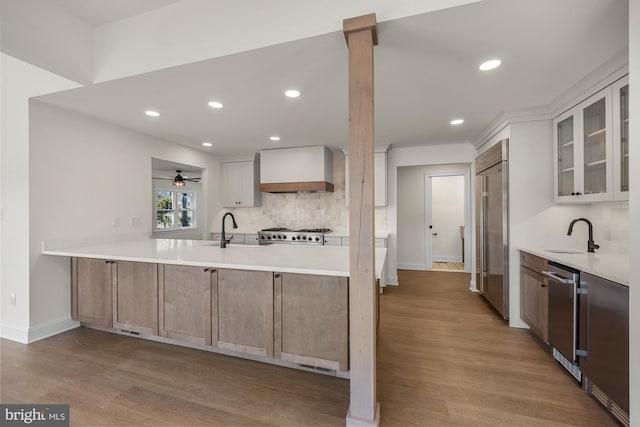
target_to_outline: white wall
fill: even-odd
[[[2,337],[26,343],[29,325],[29,176],[29,97],[76,87],[77,84],[5,54],[1,54],[0,61],[1,90],[0,99],[1,110],[0,187],[0,222],[0,290],[1,326],[0,333]],[[11,304],[10,294],[16,295],[16,305]]]
[[[630,168],[635,171],[630,177],[630,218],[636,218],[630,226],[630,258],[631,262],[630,271],[630,398],[630,406],[631,426],[640,426],[640,366],[637,362],[640,358],[640,224],[638,220],[640,216],[640,166],[640,146],[634,142],[630,148]],[[630,91],[630,141],[640,141],[640,91],[636,90],[640,87],[640,24],[640,0],[630,0],[629,24],[629,55],[630,87],[635,88]]]
[[[30,183],[28,191],[30,198],[29,220],[30,232],[30,292],[31,300],[30,325],[32,329],[48,322],[62,321],[70,315],[70,272],[68,259],[40,255],[41,241],[71,241],[88,237],[117,239],[141,235],[150,236],[152,216],[152,157],[196,166],[203,169],[203,187],[205,210],[210,213],[207,224],[220,207],[220,159],[204,152],[161,140],[82,116],[32,100],[30,111]],[[137,227],[131,225],[130,219],[134,216],[140,217],[141,225]],[[114,227],[113,218],[119,218],[120,227]],[[208,231],[205,227],[202,231],[203,236]]]
[[[471,164],[475,158],[476,151],[473,145],[466,143],[461,144],[439,145],[431,145],[418,147],[392,148],[388,154],[387,170],[388,182],[387,230],[389,234],[388,249],[389,284],[397,284],[397,254],[399,238],[398,233],[398,202],[397,198],[398,180],[398,168],[405,166],[440,165],[447,164],[458,164],[462,163]]]
[[[432,214],[433,233],[438,233],[432,239],[432,261],[462,261],[462,241],[460,235],[460,227],[465,225],[465,188],[465,176],[440,176],[431,178]]]
[[[329,0],[321,2],[302,2],[295,0],[272,0],[268,2],[240,2],[232,0],[191,0],[180,2],[134,17],[98,27],[95,31],[95,52],[94,59],[97,81],[103,81],[226,55],[342,30],[343,19],[375,12],[379,22],[473,2],[478,0],[434,0],[427,2],[419,0],[397,0],[393,2],[382,0]]]
[[[0,44],[2,52],[77,82],[86,83],[92,81],[92,56],[93,28],[76,17],[67,12],[55,2],[48,0],[0,0]]]
[[[425,262],[426,258],[425,227],[425,173],[458,172],[462,173],[469,172],[471,164],[442,164],[444,165],[421,166],[405,166],[397,168],[397,193],[396,197],[397,227],[397,268],[424,270],[430,268]],[[462,217],[462,223],[457,225],[464,225],[464,204],[459,210]],[[460,258],[459,248],[454,253]],[[462,202],[464,197],[464,187],[462,187]],[[458,241],[460,241],[459,234],[457,234]]]

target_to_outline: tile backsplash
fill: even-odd
[[[262,206],[253,208],[224,208],[216,217],[212,230],[217,231],[224,212],[233,212],[241,232],[251,233],[265,228],[278,227],[285,227],[293,229],[310,228],[329,228],[335,231],[347,231],[349,226],[349,211],[345,203],[345,156],[341,151],[333,152],[333,176],[334,192],[326,193],[294,193],[282,194],[262,193]],[[375,232],[382,233],[387,232],[387,207],[377,207],[375,211]]]

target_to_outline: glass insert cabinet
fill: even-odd
[[[628,199],[629,176],[628,105],[628,81],[625,77],[593,95],[554,119],[554,151],[555,169],[554,198],[557,203],[589,203],[593,202]]]

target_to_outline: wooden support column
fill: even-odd
[[[349,178],[350,206],[349,210],[350,260],[349,302],[350,322],[350,405],[346,420],[347,426],[379,426],[379,407],[376,394],[376,306],[377,288],[375,280],[374,189],[374,92],[373,69],[373,46],[378,44],[375,13],[343,20],[343,28],[349,52]]]

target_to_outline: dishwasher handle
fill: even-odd
[[[566,278],[560,277],[557,273],[550,271],[542,271],[542,274],[546,277],[553,280],[563,284],[576,284],[576,282],[573,278],[569,279],[564,279]]]

